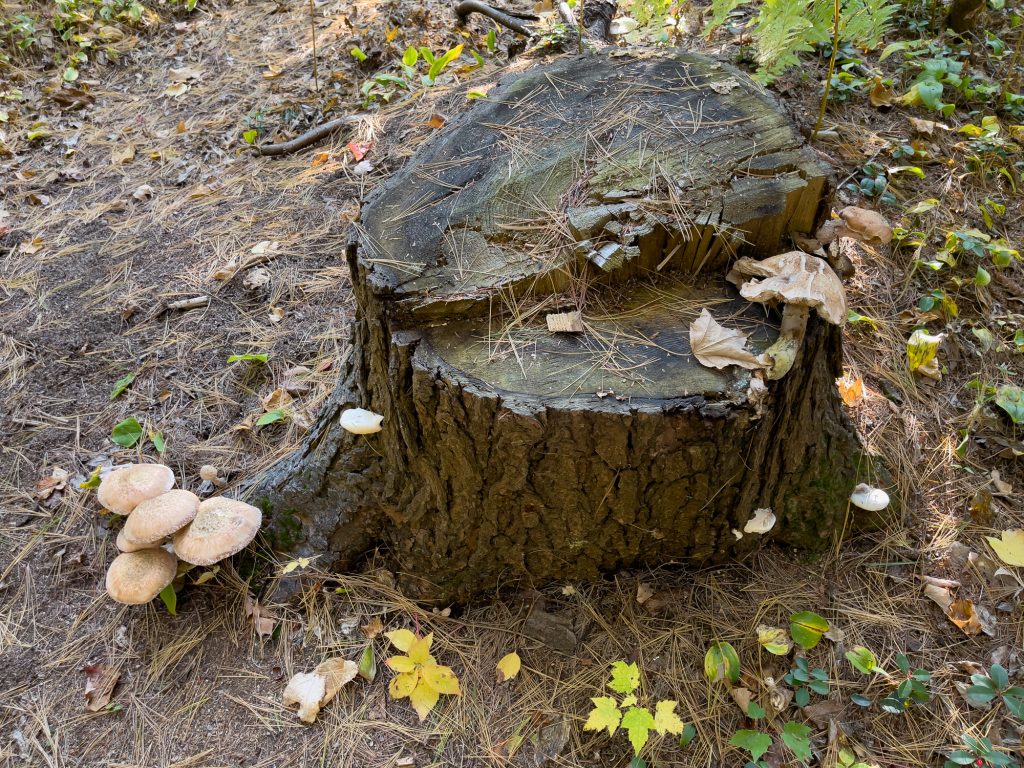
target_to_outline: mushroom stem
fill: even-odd
[[[769,380],[779,380],[792,368],[797,353],[804,337],[810,309],[806,306],[793,303],[788,303],[783,306],[783,310],[779,336],[775,343],[765,350],[764,356],[769,359],[771,366],[766,375]]]

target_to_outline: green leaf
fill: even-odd
[[[496,34],[493,28],[488,31],[486,38],[486,44],[487,48],[490,53],[494,53],[496,49]]]
[[[790,632],[793,639],[796,643],[806,650],[814,648],[820,641],[824,633],[828,631],[829,627],[827,620],[815,613],[808,611],[804,611],[790,615]]]
[[[1006,689],[1009,685],[1009,676],[1005,668],[998,664],[994,664],[990,668],[989,675],[996,687],[1000,690]]]
[[[811,728],[809,726],[795,722],[788,722],[784,727],[781,736],[783,742],[794,754],[799,761],[805,762],[810,760],[812,755],[810,743]]]
[[[679,744],[681,747],[685,747],[692,743],[696,737],[697,733],[695,726],[691,723],[687,723],[684,727],[679,739]]]
[[[736,732],[729,741],[730,745],[746,750],[750,753],[752,761],[756,762],[766,753],[773,743],[773,739],[767,734],[758,731],[741,729]]]
[[[705,656],[704,665],[705,674],[709,681],[713,683],[727,679],[733,683],[738,683],[740,675],[740,664],[738,655],[732,645],[726,642],[717,642],[710,647]]]
[[[377,673],[377,669],[374,651],[372,642],[366,646],[360,657],[358,664],[358,674],[369,682],[373,682]]]
[[[442,57],[431,63],[428,73],[428,77],[433,80],[444,70],[446,66],[456,59],[462,54],[463,48],[463,44],[459,44],[445,53]]]
[[[123,447],[128,448],[132,447],[141,439],[143,432],[141,424],[133,417],[129,417],[113,427],[111,434],[111,438],[114,443]]]
[[[241,361],[246,361],[264,363],[268,362],[268,355],[263,353],[249,353],[251,354],[231,355],[227,360],[228,364]]]
[[[1015,425],[1024,423],[1024,388],[1009,385],[1005,385],[998,388],[995,399],[995,404],[1007,413]]]
[[[792,645],[784,630],[780,628],[763,625],[758,625],[757,630],[758,642],[769,653],[782,656],[787,655],[791,649]]]
[[[114,400],[121,394],[132,384],[136,377],[136,373],[132,372],[125,375],[116,381],[114,386],[109,396],[109,400]]]
[[[166,441],[161,431],[150,431],[148,437],[152,444],[159,454],[163,454],[166,450]]]
[[[863,707],[869,707],[872,702],[870,698],[861,694],[852,694],[850,698],[852,703],[858,706]]]
[[[620,723],[622,716],[615,699],[608,697],[599,697],[590,699],[594,705],[584,726],[584,731],[596,731],[607,730],[609,735],[613,735]]]
[[[862,315],[849,309],[847,316],[847,323],[852,324],[865,324],[870,325],[873,330],[878,331],[878,325],[876,320],[868,316]]]
[[[169,584],[158,595],[166,607],[170,615],[176,616],[176,594],[173,588],[173,585]]]
[[[757,720],[766,716],[766,710],[755,701],[750,701],[747,706],[746,715],[752,720]]]
[[[350,49],[350,53],[357,61],[361,62],[365,61],[368,57],[358,46],[354,46],[354,47]]]
[[[932,210],[940,204],[939,200],[935,198],[929,198],[915,204],[906,210],[906,213],[910,215],[919,215]]]
[[[983,287],[989,285],[991,281],[991,277],[988,271],[980,266],[978,266],[976,270],[976,274],[973,281],[976,287]]]
[[[629,708],[622,718],[620,727],[627,731],[629,739],[634,749],[634,754],[639,754],[649,738],[649,731],[655,727],[655,720],[650,711],[644,708],[634,706]]]
[[[430,48],[425,46],[421,46],[419,50],[421,55],[427,61],[428,65],[432,66],[436,60]]]
[[[896,174],[903,173],[908,173],[913,175],[920,179],[925,179],[925,172],[919,166],[907,166],[896,166],[888,168],[888,174],[890,177]]]
[[[62,76],[64,81],[69,83],[77,80],[79,76],[78,70],[75,67],[69,66],[65,68]]]
[[[403,64],[410,67],[414,66],[419,59],[419,51],[414,47],[410,46],[405,51],[403,55]]]
[[[265,413],[258,418],[255,423],[256,426],[263,426],[285,420],[287,416],[286,412],[281,409],[276,409]]]
[[[871,650],[863,646],[856,646],[851,650],[846,652],[845,657],[855,669],[863,674],[869,675],[873,673],[881,671],[877,663],[877,659]]]
[[[250,145],[254,145],[258,137],[258,129],[250,129],[243,132],[243,139],[245,143]]]
[[[637,663],[627,664],[623,661],[617,661],[612,663],[611,678],[606,687],[618,693],[625,694],[629,694],[636,690],[639,686],[640,678],[640,672]]]

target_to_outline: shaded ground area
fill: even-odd
[[[788,672],[789,662],[757,653],[756,625],[785,626],[792,611],[816,610],[844,633],[808,654],[831,677],[833,711],[790,712],[783,718],[809,722],[823,766],[848,743],[881,766],[937,764],[964,732],[985,734],[1013,751],[1020,746],[1019,724],[1001,710],[970,709],[956,687],[998,657],[1016,677],[1024,631],[1015,580],[994,575],[984,559],[968,565],[967,551],[986,552],[982,534],[1022,524],[1024,476],[1014,455],[1021,437],[968,384],[1020,382],[1020,356],[1007,341],[1024,322],[1020,265],[999,272],[983,296],[963,289],[958,318],[916,308],[928,285],[910,268],[915,252],[854,250],[850,305],[879,325],[877,333],[855,323],[846,334],[849,375],[863,378],[867,394],[850,409],[867,444],[891,464],[905,508],[886,528],[815,560],[768,547],[746,565],[695,573],[671,564],[657,573],[622,573],[594,585],[558,584],[445,614],[419,608],[395,592],[383,552],[358,575],[327,574],[316,561],[289,573],[267,552],[236,559],[207,584],[186,589],[172,618],[159,603],[132,610],[111,603],[101,591],[116,529],[78,485],[97,465],[157,454],[149,438],[130,451],[109,442],[111,426],[131,415],[166,441],[165,457],[184,487],[197,488],[200,465],[217,464],[234,484],[251,477],[296,445],[334,381],[352,305],[341,249],[364,194],[405,160],[465,100],[466,82],[432,88],[399,107],[388,107],[318,148],[278,161],[253,156],[240,136],[261,127],[267,138],[303,130],[329,105],[335,114],[356,111],[362,81],[410,44],[445,49],[463,40],[448,10],[400,2],[317,5],[318,94],[313,91],[308,9],[273,3],[211,6],[169,17],[116,44],[120,62],[82,72],[77,96],[55,88],[60,72],[17,63],[3,75],[26,95],[6,133],[0,225],[0,389],[0,758],[12,765],[299,766],[624,765],[630,757],[625,739],[582,731],[583,720],[616,658],[639,662],[651,698],[674,698],[699,735],[685,750],[671,739],[655,740],[647,761],[659,765],[735,765],[743,758],[727,741],[745,719],[723,688],[706,684],[703,653],[714,639],[733,641],[755,691]],[[373,642],[379,662],[389,653],[373,619],[435,633],[435,655],[457,672],[465,695],[444,700],[425,723],[387,694],[388,670],[345,689],[309,727],[279,703],[286,679],[334,654],[353,658]],[[934,256],[946,228],[980,226],[979,201],[1006,193],[998,179],[964,175],[963,135],[940,130],[922,140],[932,155],[926,180],[894,175],[898,209],[933,196],[941,205],[903,223],[922,232],[921,258]],[[839,104],[829,117],[836,130],[816,144],[844,180],[860,180],[864,163],[890,157],[892,143],[912,139],[905,109],[877,113],[860,98]],[[842,657],[858,643],[870,646],[889,670],[898,652],[933,672],[933,701],[899,716],[854,708],[848,694],[888,690],[880,677],[868,684]],[[964,635],[921,593],[922,575],[956,578],[960,596],[985,609],[991,634]],[[942,354],[948,373],[939,385],[924,386],[905,370],[905,340],[915,321],[949,333]],[[803,128],[813,122],[823,63],[807,81],[791,75],[776,86]],[[121,673],[111,708],[89,713],[84,707],[85,666],[98,662]],[[494,682],[494,662],[516,649],[525,669],[511,684]],[[1021,210],[1010,204],[999,226],[1011,242],[1021,242]],[[528,613],[541,608],[563,631],[540,640]],[[37,484],[58,468],[71,474],[65,486],[47,495]],[[503,60],[499,54],[470,76],[482,84]],[[467,32],[477,49],[486,51],[483,23]],[[226,360],[245,353],[267,354],[267,363]],[[1004,344],[990,346],[971,328],[986,328]],[[136,379],[112,400],[116,381],[132,372]],[[361,66],[347,52],[356,44],[368,57]],[[260,427],[256,419],[277,410],[282,418]],[[173,309],[172,303],[193,298],[197,308]],[[993,469],[1011,486],[992,484]]]

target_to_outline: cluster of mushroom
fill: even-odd
[[[113,513],[128,516],[115,542],[121,553],[112,562],[106,577],[107,593],[117,602],[130,605],[146,604],[172,583],[178,574],[178,558],[190,567],[211,565],[240,551],[254,539],[262,522],[262,512],[252,505],[224,497],[213,497],[203,501],[187,490],[173,489],[176,480],[170,467],[156,464],[137,464],[117,468],[104,477],[97,491],[99,503]]]

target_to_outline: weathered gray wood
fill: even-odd
[[[264,502],[278,544],[297,551],[330,555],[349,566],[374,545],[384,545],[406,589],[423,598],[463,598],[519,581],[591,578],[614,567],[684,558],[705,561],[737,556],[760,543],[733,535],[758,507],[772,507],[779,519],[771,538],[805,547],[828,541],[840,529],[861,454],[834,387],[841,367],[840,331],[813,318],[793,371],[770,387],[769,401],[760,411],[746,401],[749,371],[705,369],[689,353],[688,326],[703,308],[750,334],[754,350],[766,348],[777,334],[778,319],[739,298],[722,273],[736,253],[773,255],[791,231],[812,231],[827,193],[827,174],[768,95],[736,69],[687,53],[637,57],[604,53],[569,58],[509,77],[426,147],[367,203],[348,254],[357,304],[352,351],[339,386],[303,449],[277,467],[251,495]],[[336,419],[345,407],[365,407],[384,415],[383,432],[363,438],[342,433]],[[583,333],[550,333],[544,316],[575,309],[582,313]]]

